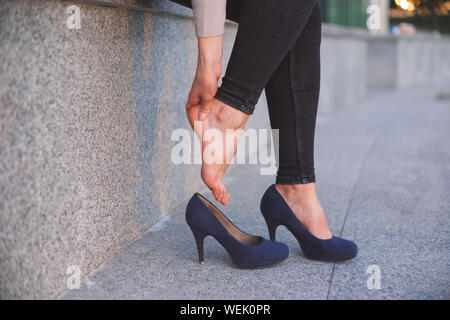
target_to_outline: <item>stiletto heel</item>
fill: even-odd
[[[316,237],[307,230],[297,218],[283,198],[276,189],[275,185],[271,185],[266,191],[261,201],[261,211],[268,226],[270,239],[274,240],[277,226],[282,225],[286,227],[297,239],[304,255],[309,259],[325,261],[337,261],[346,260],[354,258],[357,254],[358,249],[355,243],[351,241],[332,236],[332,238],[324,240]]]
[[[266,223],[268,228],[270,240],[273,241],[275,241],[276,237],[276,229],[280,225],[272,220],[267,220],[266,218]]]
[[[258,268],[276,264],[286,259],[289,253],[288,248],[285,244],[267,240],[261,237],[247,234],[242,231],[238,228],[216,207],[200,194],[196,193],[189,202],[186,209],[186,220],[193,233],[196,243],[198,251],[199,261],[202,265],[204,262],[204,240],[206,236],[211,235],[226,249],[235,265],[241,268]]]
[[[196,243],[198,252],[199,262],[200,264],[204,264],[204,239],[206,238],[207,234],[204,233],[196,230],[191,227],[192,232],[194,236]]]

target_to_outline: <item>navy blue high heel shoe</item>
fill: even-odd
[[[284,260],[288,257],[289,253],[288,247],[282,243],[267,240],[261,237],[247,234],[243,232],[238,228],[217,208],[210,202],[200,194],[196,193],[189,202],[186,209],[186,220],[193,233],[197,246],[200,264],[204,264],[204,240],[206,236],[211,235],[226,249],[235,265],[241,268],[258,268],[276,264]]]
[[[352,259],[357,255],[358,248],[354,242],[333,236],[329,239],[324,240],[316,237],[307,230],[297,218],[273,184],[266,191],[261,201],[261,211],[268,226],[270,238],[273,242],[275,240],[276,230],[279,225],[284,225],[297,239],[304,255],[309,259],[325,261],[338,261]]]

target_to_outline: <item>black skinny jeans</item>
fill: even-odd
[[[320,63],[321,17],[319,5],[316,0],[227,0],[227,18],[240,24],[225,75],[215,97],[219,100],[248,114],[252,114],[263,89],[265,88],[271,125],[273,129],[279,129],[279,144],[277,184],[302,184],[315,182],[314,161],[314,137],[320,86]]]

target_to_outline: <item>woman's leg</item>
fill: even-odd
[[[279,129],[280,138],[279,155],[279,167],[276,184],[302,184],[315,182],[314,163],[314,136],[320,85],[320,53],[321,31],[321,18],[318,3],[314,9],[304,29],[271,77],[265,89],[269,110],[271,125],[273,129]]]
[[[264,88],[275,71],[301,35],[313,11],[317,4],[317,0],[228,0],[229,6],[234,6],[236,2],[241,2],[238,30],[230,59],[221,85],[216,94],[217,99],[248,114],[252,114],[255,106]]]
[[[273,0],[228,0],[228,13],[232,12],[231,18],[239,24],[237,36],[223,82],[216,95],[216,111],[225,115],[221,117],[210,117],[211,123],[215,121],[210,127],[219,126],[230,128],[238,117],[239,128],[245,125],[247,115],[252,113],[263,87],[265,86],[272,128],[280,130],[279,159],[279,167],[276,183],[276,187],[298,218],[312,234],[323,239],[331,238],[331,234],[321,205],[317,197],[315,186],[314,159],[314,136],[320,85],[320,58],[321,24],[320,8],[316,1]],[[207,166],[206,170],[222,176],[227,168],[223,164],[219,171],[217,167]],[[227,154],[234,154],[235,150],[228,149]],[[241,112],[237,112],[230,105]]]
[[[210,115],[203,123],[203,130],[214,128],[225,134],[225,129],[242,129],[252,112],[262,92],[272,76],[301,35],[317,4],[317,0],[227,0],[227,17],[239,23],[238,30],[232,52],[225,75],[213,101],[212,111]],[[223,156],[216,163],[213,161],[203,162],[202,171],[202,178],[214,194],[218,194],[223,197],[225,187],[222,180],[229,163],[223,163]],[[223,143],[224,149],[217,153],[225,156],[226,159],[231,159],[236,151],[236,144],[232,145]],[[208,142],[203,141],[204,150],[208,146]]]
[[[314,236],[327,240],[331,235],[324,212],[318,199],[315,188],[314,155],[314,137],[320,85],[320,53],[321,31],[321,18],[319,5],[316,4],[303,31],[276,70],[270,79],[266,87],[266,93],[269,109],[271,125],[273,129],[279,129],[279,165],[276,183],[276,188],[282,195],[298,218]]]

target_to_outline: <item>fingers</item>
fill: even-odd
[[[229,193],[226,191],[226,197],[225,195],[223,202],[221,203],[225,206],[227,205],[230,197]]]
[[[186,104],[186,108],[187,110],[196,105],[199,101],[198,102],[196,97],[195,99],[192,94],[192,92],[190,92],[188,96],[187,102]]]
[[[194,129],[194,125],[195,121],[198,121],[198,112],[201,99],[201,97],[197,94],[195,92],[191,91],[189,94],[188,99],[186,105],[186,109],[187,117],[192,129]]]
[[[189,93],[188,100],[186,105],[186,109],[198,110],[195,116],[198,120],[202,121],[206,119],[209,115],[211,110],[211,103],[215,94],[217,90],[217,80],[213,73],[205,73],[195,77],[192,87]]]
[[[203,96],[191,91],[189,95],[188,100],[186,104],[186,111],[189,122],[192,128],[194,128],[194,121],[202,121],[208,118],[208,117],[211,112],[212,107],[211,105],[213,97],[208,95],[208,97]]]

